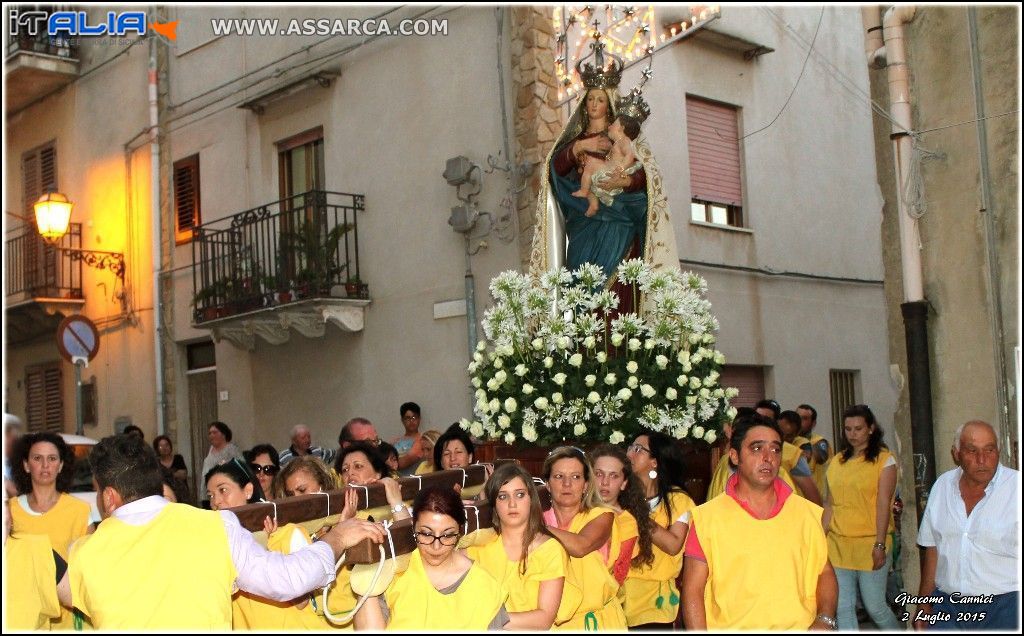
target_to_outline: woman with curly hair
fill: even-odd
[[[652,524],[647,503],[638,481],[634,476],[626,453],[618,446],[603,444],[591,450],[589,456],[593,464],[599,495],[604,503],[616,511],[608,563],[613,575],[621,586],[625,580],[631,567],[651,566],[654,558],[651,539]]]
[[[651,538],[654,556],[652,564],[632,567],[623,587],[628,625],[633,629],[667,630],[676,621],[680,605],[680,593],[676,582],[682,567],[684,544],[694,503],[685,490],[683,482],[683,467],[676,440],[662,433],[650,432],[636,437],[627,452],[632,470],[644,491],[652,524]]]
[[[74,470],[74,453],[60,435],[50,432],[28,433],[18,441],[12,459],[12,475],[19,494],[10,504],[13,532],[23,535],[35,534],[48,536],[53,549],[67,562],[71,543],[89,532],[90,508],[88,504],[68,494]],[[51,629],[73,629],[73,613],[62,608],[60,618],[49,625]]]

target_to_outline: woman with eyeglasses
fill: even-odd
[[[565,583],[579,589],[583,595],[579,605],[569,619],[554,628],[561,630],[613,630],[626,628],[625,616],[617,596],[619,585],[609,570],[608,559],[615,514],[613,510],[605,506],[598,495],[592,466],[583,451],[574,447],[558,447],[550,453],[544,463],[543,472],[552,500],[552,507],[543,515],[548,531],[562,544],[570,558]]]
[[[561,622],[571,616],[576,607],[569,607],[559,614],[569,557],[561,544],[551,536],[544,524],[539,496],[530,474],[520,466],[512,463],[498,466],[485,485],[484,492],[493,509],[494,536],[483,530],[490,539],[466,548],[467,556],[487,570],[508,592],[506,607],[510,618],[506,630],[548,630],[556,621]],[[566,596],[567,605],[580,596],[578,592]]]
[[[322,616],[318,616],[308,596],[285,603],[268,600],[239,590],[232,598],[232,625],[234,630],[293,630],[298,629],[321,630],[327,626]],[[238,460],[234,459],[211,469],[206,475],[207,493],[213,510],[223,510],[261,501],[264,494],[259,480]],[[292,523],[278,528],[275,520],[268,516],[264,522],[264,529],[268,536],[267,543],[268,549],[284,554],[288,554],[311,542],[310,537],[302,528]]]
[[[843,412],[844,447],[830,462],[826,472],[826,497],[823,518],[828,544],[829,560],[835,570],[839,592],[837,615],[838,629],[845,631],[858,629],[856,606],[858,591],[865,609],[878,628],[887,631],[900,630],[904,627],[895,617],[886,602],[886,588],[894,530],[892,507],[897,479],[896,461],[883,442],[883,431],[870,408],[865,405],[853,405]]]
[[[272,485],[273,479],[281,471],[279,453],[271,444],[258,444],[245,454],[249,459],[249,467],[255,475],[264,493],[269,495],[273,493]]]
[[[613,575],[620,585],[625,581],[631,566],[651,565],[653,558],[651,536],[652,524],[646,500],[638,480],[633,474],[630,463],[625,453],[620,447],[602,443],[588,454],[592,462],[599,495],[603,502],[616,512],[608,561]]]
[[[448,488],[428,487],[419,492],[413,504],[414,536],[419,548],[412,553],[407,570],[397,573],[382,595],[367,601],[356,615],[355,626],[357,630],[422,631],[426,630],[465,631],[499,630],[508,625],[509,617],[504,604],[505,592],[500,584],[482,567],[456,548],[466,522],[465,509],[457,494]]]
[[[683,465],[675,439],[657,431],[635,437],[627,452],[633,474],[637,477],[646,498],[652,523],[651,534],[653,561],[649,564],[632,566],[623,586],[624,604],[627,621],[631,629],[670,630],[678,615],[680,604],[680,593],[676,582],[682,567],[684,546],[691,511],[696,506],[685,490],[683,482]]]

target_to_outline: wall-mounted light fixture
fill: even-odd
[[[34,203],[35,220],[37,229],[44,241],[54,249],[68,254],[72,260],[79,260],[92,267],[103,270],[109,270],[119,278],[123,287],[125,276],[124,253],[64,247],[57,245],[68,232],[73,203],[63,194],[51,191],[44,194]]]

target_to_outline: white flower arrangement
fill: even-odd
[[[604,276],[599,267],[587,263],[573,272],[555,269],[535,278],[509,270],[495,277],[489,286],[495,304],[485,312],[482,322],[486,340],[479,343],[468,370],[477,395],[473,421],[462,420],[461,427],[477,437],[551,446],[565,441],[621,443],[647,431],[659,431],[674,437],[713,442],[732,412],[728,402],[738,391],[718,385],[724,356],[713,347],[718,324],[706,299],[707,283],[698,275],[675,271],[655,272],[639,259],[630,259],[619,265],[617,278],[631,286],[634,312],[617,313],[621,302],[616,292],[605,288]]]

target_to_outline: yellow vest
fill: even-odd
[[[826,472],[828,463],[834,454],[831,445],[829,445],[826,461],[822,463],[818,463],[814,456],[813,447],[817,446],[819,442],[825,440],[822,436],[812,433],[810,439],[812,447],[811,459],[809,463],[812,471],[812,475],[820,494],[825,498],[825,492]]]
[[[132,526],[112,517],[105,519],[94,533],[77,541],[68,567],[73,603],[91,618],[97,629],[136,631],[147,630],[228,630],[231,626],[231,593],[237,573],[232,562],[226,531],[219,513],[197,509],[183,504],[169,504],[150,522],[141,526]]]
[[[706,499],[707,502],[725,492],[726,483],[733,472],[729,464],[728,451],[720,459],[713,475]],[[781,479],[797,494],[802,496],[802,494],[793,481],[789,473],[790,466],[787,466],[787,456],[794,467],[800,456],[793,457],[792,453],[786,453],[786,444],[783,445],[783,456],[778,476]]]
[[[492,576],[508,594],[505,604],[507,612],[529,612],[537,609],[541,582],[565,577],[568,564],[568,555],[558,541],[550,538],[537,547],[527,555],[526,573],[522,574],[520,569],[521,561],[509,560],[500,536],[494,534],[493,539],[481,545],[474,545],[466,548],[466,554]],[[573,597],[578,602],[581,595],[579,591],[567,591],[563,585],[563,600],[556,615],[555,624],[569,620],[577,606],[567,607]]]
[[[7,576],[4,631],[15,630],[49,630],[57,624],[50,619],[59,619],[62,609],[58,601],[56,589],[56,570],[50,538],[44,535],[30,535],[14,534],[8,538],[4,547],[4,564]]]
[[[15,533],[30,535],[44,535],[49,537],[52,548],[67,562],[71,543],[88,532],[90,509],[88,504],[66,493],[61,493],[54,507],[42,515],[31,514],[22,507],[20,498],[11,500],[10,507],[12,518],[12,528]],[[74,615],[69,609],[61,607],[59,619],[51,624],[51,628],[57,630],[74,630]]]
[[[262,598],[243,591],[238,591],[232,601],[233,630],[324,630],[330,625],[317,613],[312,602],[299,609],[294,602],[280,602]],[[268,539],[267,549],[284,554],[291,554],[293,536],[299,536],[306,544],[310,543],[309,537],[296,524],[288,524],[275,531]]]
[[[450,594],[443,594],[436,589],[427,577],[418,549],[412,553],[408,569],[397,574],[385,593],[386,601],[390,611],[388,631],[422,631],[426,630],[465,631],[484,631],[499,612],[506,595],[503,589],[485,569],[474,563],[456,590]]]
[[[818,579],[827,561],[827,548],[821,525],[822,508],[802,498],[789,496],[777,516],[764,520],[755,519],[728,494],[716,498],[694,509],[692,514],[699,540],[707,561],[708,579],[703,595],[708,630],[807,630],[817,614],[816,591]]]
[[[674,621],[678,613],[680,598],[677,581],[682,566],[683,550],[675,555],[670,555],[662,550],[656,545],[652,545],[654,560],[651,566],[633,567],[624,583],[621,596],[628,625],[632,626],[650,623],[668,623]],[[672,509],[670,520],[664,505],[658,505],[651,514],[652,521],[664,528],[668,528],[684,513],[692,510],[696,506],[691,498],[683,492],[670,492],[669,497]]]
[[[827,482],[832,501],[832,514],[828,532],[829,557],[833,566],[848,569],[868,571],[873,569],[872,552],[876,537],[875,519],[879,480],[885,464],[892,455],[883,448],[875,462],[869,462],[861,455],[844,462],[839,455],[831,461],[827,470]],[[890,499],[888,525],[885,540],[887,551],[891,550],[892,536],[894,529]]]
[[[571,584],[581,591],[582,597],[578,607],[575,612],[567,621],[554,627],[559,630],[622,630],[626,628],[625,617],[617,593],[619,585],[610,572],[601,551],[595,550],[580,558],[569,556],[569,566],[566,577],[566,584]],[[578,534],[589,522],[605,513],[615,512],[608,508],[598,507],[586,512],[578,513],[571,522],[568,530]]]

